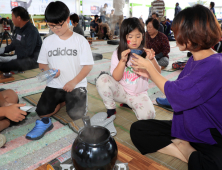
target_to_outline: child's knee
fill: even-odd
[[[6,89],[8,90],[2,91],[2,93],[7,102],[12,103],[17,103],[18,101],[18,96],[16,92],[10,89]]]
[[[50,114],[54,112],[56,108],[56,106],[51,106],[53,105],[50,106],[46,104],[40,103],[38,103],[36,110],[37,115],[40,117],[45,117],[45,116]]]
[[[101,75],[97,78],[96,83],[97,88],[99,86],[103,86],[110,81],[111,76],[105,73]]]

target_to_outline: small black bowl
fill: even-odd
[[[13,75],[9,72],[7,73],[3,73],[3,75],[5,78],[9,78]]]
[[[133,53],[134,53],[141,56],[144,52],[144,49],[140,48],[142,49],[130,49],[132,54]]]

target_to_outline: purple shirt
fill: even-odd
[[[188,61],[186,66],[179,76],[176,81],[167,81],[164,88],[166,96],[171,105],[175,112],[173,118],[172,123],[171,136],[182,139],[190,142],[211,144],[212,145],[217,143],[212,137],[210,131],[211,128],[216,128],[222,135],[222,54],[214,54],[206,58],[198,61],[194,61],[192,56]]]

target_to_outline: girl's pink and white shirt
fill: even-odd
[[[125,67],[123,75],[123,77],[119,82],[123,87],[125,91],[131,95],[136,95],[142,93],[147,93],[148,88],[149,84],[148,82],[148,78],[143,77],[135,73],[134,72],[132,67],[131,66],[132,64],[130,60],[129,60],[127,64],[128,67]],[[119,62],[117,54],[117,49],[115,52],[114,50],[111,61],[111,65],[110,72],[112,76],[114,70],[117,66]],[[133,56],[131,53],[130,58],[130,59],[135,56]]]

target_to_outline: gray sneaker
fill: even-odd
[[[0,134],[0,147],[1,149],[2,145],[3,147],[6,142],[6,137],[4,135]]]

